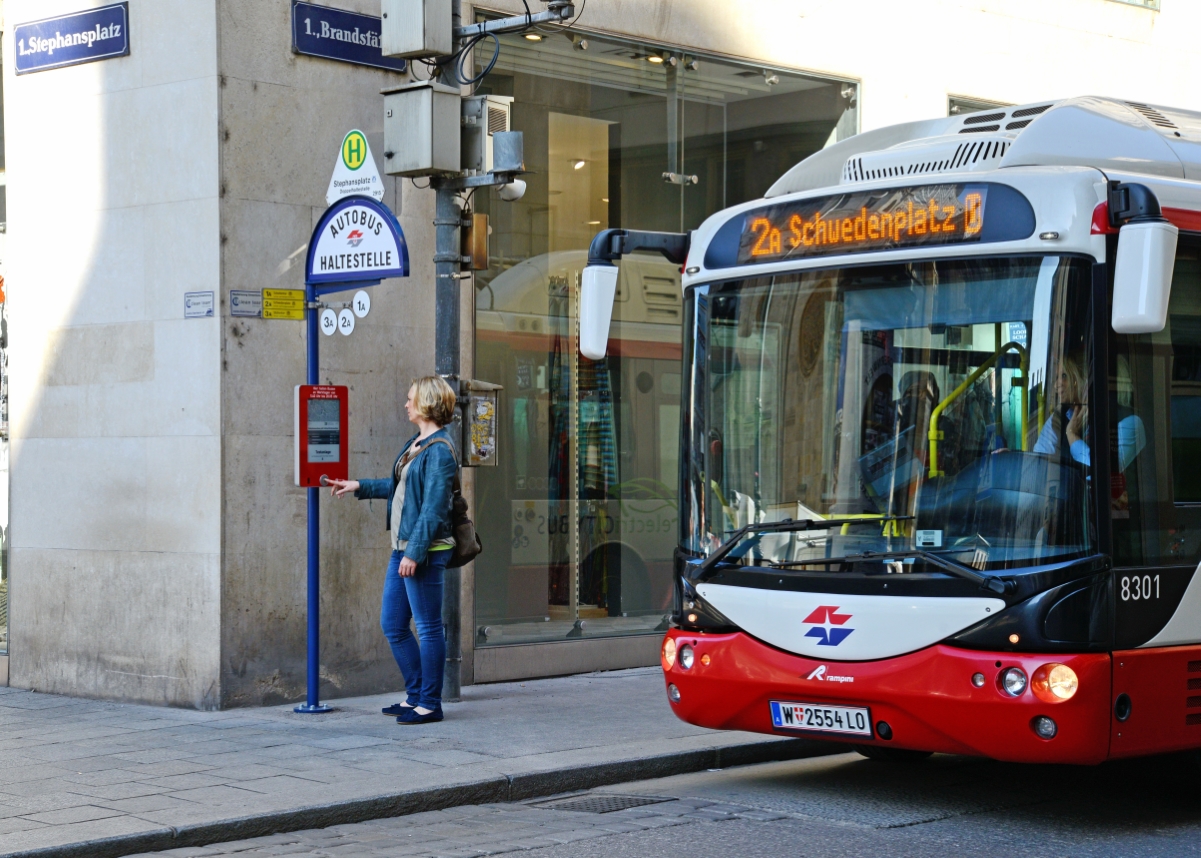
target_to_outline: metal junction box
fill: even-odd
[[[509,132],[511,125],[511,105],[514,97],[495,95],[481,95],[462,99],[462,167],[470,173],[480,175],[494,170],[494,134]]]
[[[385,112],[384,129],[385,153],[385,174],[414,177],[459,173],[461,169],[460,156],[460,94],[457,88],[426,81],[383,91]]]
[[[381,42],[382,52],[385,56],[411,58],[449,55],[453,52],[451,0],[382,0],[382,23]]]
[[[498,398],[503,386],[472,379],[460,381],[460,397],[464,405],[463,446],[466,452],[462,464],[466,466],[494,466],[498,464],[497,438],[498,420]]]

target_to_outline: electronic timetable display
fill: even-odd
[[[322,478],[348,479],[348,443],[347,438],[348,388],[344,386],[326,385],[300,385],[295,388],[294,410],[295,424],[295,467],[296,485],[304,487],[317,487],[322,485]]]
[[[739,265],[833,254],[979,241],[985,230],[989,185],[981,184],[943,184],[843,193],[753,210],[745,215],[737,259]]]

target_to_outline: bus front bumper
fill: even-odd
[[[1111,661],[1109,654],[1023,654],[966,650],[939,644],[906,655],[870,662],[819,661],[777,650],[743,633],[695,634],[672,628],[666,635],[680,648],[688,643],[696,653],[692,668],[684,669],[678,656],[670,668],[662,659],[666,685],[676,687],[679,700],[670,703],[676,715],[686,722],[705,727],[817,738],[852,743],[981,756],[1013,762],[1094,764],[1108,758],[1110,735]],[[872,736],[847,735],[774,725],[772,702],[868,708]],[[1073,668],[1079,680],[1078,691],[1069,700],[1047,703],[1037,698],[1029,687],[1014,698],[1001,687],[1000,674],[1011,667],[1020,667],[1029,679],[1042,664],[1061,663]],[[1039,717],[1051,717],[1057,730],[1053,739],[1040,738],[1033,727]]]

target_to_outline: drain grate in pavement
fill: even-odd
[[[676,799],[662,797],[603,794],[592,794],[538,803],[533,806],[548,809],[603,814],[648,805],[672,801]]]

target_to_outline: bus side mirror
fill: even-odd
[[[1116,261],[1113,295],[1112,326],[1115,332],[1122,334],[1156,333],[1165,329],[1179,229],[1163,220],[1130,222],[1120,228]]]
[[[581,285],[579,317],[580,323],[580,351],[583,356],[592,360],[600,360],[606,356],[612,314],[616,293],[618,266],[610,264],[586,266],[583,270]]]
[[[1156,194],[1147,185],[1111,181],[1106,192],[1110,226],[1119,227],[1118,245],[1114,267],[1114,282],[1111,325],[1118,334],[1160,333],[1165,327],[1179,230],[1165,219]]]

